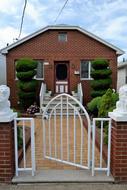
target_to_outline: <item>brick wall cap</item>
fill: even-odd
[[[127,122],[127,115],[123,115],[119,113],[115,112],[109,112],[108,115],[110,118],[118,122]]]
[[[0,123],[4,123],[13,121],[15,117],[16,118],[17,117],[17,113],[10,113],[12,114],[0,117]]]

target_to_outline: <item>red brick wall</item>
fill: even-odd
[[[127,122],[118,122],[112,121],[112,126],[111,143],[111,172],[115,180],[115,181],[122,182],[127,182]]]
[[[113,88],[116,88],[117,76],[117,63],[116,65],[117,60],[115,51],[110,48],[91,38],[77,31],[69,30],[67,32],[68,39],[67,42],[58,42],[58,32],[60,31],[51,30],[39,35],[11,50],[9,52],[7,55],[7,82],[9,86],[11,89],[11,101],[13,105],[16,105],[17,100],[16,95],[16,86],[15,75],[14,60],[24,57],[30,57],[34,59],[44,59],[45,61],[49,61],[49,66],[45,66],[45,72],[44,70],[45,76],[45,81],[49,89],[53,90],[54,92],[54,61],[69,61],[70,69],[70,89],[73,90],[76,88],[77,84],[80,80],[80,76],[74,75],[74,71],[76,70],[80,70],[80,60],[84,59],[91,60],[100,57],[108,59],[110,62],[110,66],[112,70],[113,74],[112,73],[113,83]],[[89,81],[85,80],[86,81],[82,81],[84,94],[84,102],[86,103],[90,98],[90,88]]]
[[[14,135],[13,126],[13,122],[9,122],[11,123],[0,123],[0,182],[11,182],[11,180],[14,174]]]

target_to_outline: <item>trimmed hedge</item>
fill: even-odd
[[[18,92],[19,98],[24,99],[30,99],[35,97],[36,93],[37,92],[27,92],[21,91],[19,93]]]
[[[104,95],[106,92],[106,90],[100,90],[94,91],[96,90],[92,91],[91,90],[91,95],[93,98]]]
[[[95,80],[91,81],[91,87],[96,90],[101,90],[106,88],[107,90],[109,88],[112,82],[111,78],[107,78],[109,79],[105,79]]]
[[[37,68],[37,61],[27,58],[23,58],[19,60],[18,59],[16,66],[16,71],[19,72],[25,72],[31,70],[33,70]]]
[[[18,86],[22,91],[27,92],[34,91],[37,85],[37,81],[35,79],[31,79],[33,80],[27,82],[27,83],[23,81],[19,81],[18,84]]]
[[[104,70],[93,70],[91,74],[92,78],[97,79],[103,78],[102,79],[107,77],[108,76],[112,74],[112,71],[107,69],[102,69]]]
[[[97,68],[97,70],[101,70],[107,68],[109,65],[108,61],[104,59],[97,59],[93,61],[92,62],[92,68],[96,70]]]
[[[17,72],[17,78],[20,80],[24,80],[22,81],[29,80],[35,76],[36,74],[36,70],[29,70],[31,71],[21,72]]]
[[[92,62],[92,68],[93,68],[91,72],[91,75],[94,80],[92,81],[91,82],[92,91],[91,92],[91,96],[94,98],[98,96],[102,96],[111,85],[112,83],[111,77],[110,76],[112,72],[110,68],[109,67],[109,62],[107,60],[103,59],[97,59],[93,61]]]

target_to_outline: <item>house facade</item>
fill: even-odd
[[[119,91],[119,88],[124,85],[127,84],[127,61],[123,61],[123,62],[118,63],[118,76],[117,87],[117,91]]]
[[[107,59],[110,63],[110,67],[112,71],[112,88],[116,89],[117,83],[117,57],[125,53],[120,49],[113,45],[105,41],[91,33],[81,28],[76,26],[59,25],[57,26],[48,26],[12,44],[1,50],[1,54],[6,57],[7,79],[7,84],[11,89],[11,101],[13,106],[17,106],[17,90],[16,83],[17,83],[15,67],[16,65],[16,61],[21,58],[28,57],[38,61],[37,74],[36,78],[40,86],[43,81],[47,85],[47,89],[52,91],[52,93],[56,94],[65,92],[66,93],[70,93],[76,89],[79,82],[83,83],[82,84],[84,99],[84,104],[90,100],[90,82],[92,79],[90,75],[91,69],[91,61],[97,58],[103,58]]]
[[[4,55],[0,53],[0,71],[3,71],[1,72],[0,73],[0,85],[4,85],[3,84],[5,85],[7,81],[6,80],[6,56],[4,56]]]

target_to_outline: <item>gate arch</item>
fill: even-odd
[[[90,169],[90,142],[91,124],[89,116],[86,110],[82,104],[75,98],[68,94],[64,93],[58,95],[51,100],[47,105],[44,110],[42,119],[43,121],[43,146],[44,158],[60,162],[66,164],[86,169]],[[85,129],[83,125],[83,120],[85,119],[87,120],[88,130],[88,134],[86,135]],[[85,155],[86,157],[84,162],[84,159]]]

